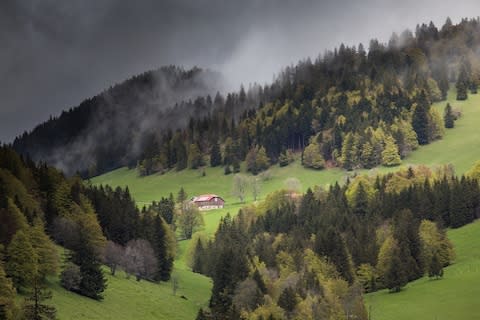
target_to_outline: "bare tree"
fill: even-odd
[[[134,274],[138,282],[142,279],[153,280],[154,275],[158,268],[158,262],[155,257],[155,253],[151,245],[147,240],[141,239],[135,239],[128,242],[126,247],[123,262],[123,266],[127,274]]]
[[[182,204],[182,210],[178,214],[176,223],[181,232],[185,239],[190,239],[195,231],[200,227],[204,225],[203,217],[196,206],[189,201],[184,201]]]
[[[232,194],[234,196],[239,198],[240,202],[244,202],[249,183],[249,179],[245,175],[241,174],[236,174],[233,179]]]
[[[287,178],[284,183],[286,188],[289,192],[294,193],[301,191],[302,186],[300,181],[299,180],[299,179],[292,177],[288,178]]]
[[[108,266],[109,266],[111,273],[111,275],[115,275],[116,270],[117,266],[121,265],[124,257],[124,253],[125,249],[122,246],[111,241],[108,241],[104,252],[104,263]]]
[[[255,177],[255,176],[251,178],[251,186],[252,194],[254,201],[256,201],[258,196],[259,196],[261,189],[261,180],[259,177]]]

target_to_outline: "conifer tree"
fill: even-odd
[[[399,153],[398,147],[395,142],[392,136],[391,135],[387,135],[385,139],[385,147],[382,153],[382,164],[385,166],[396,166],[400,164],[401,164],[401,159]]]
[[[21,230],[14,235],[7,249],[7,261],[5,268],[7,274],[12,280],[15,286],[19,290],[23,290],[32,286],[38,272],[38,264],[37,266],[38,257],[31,243],[31,241],[27,233]]]
[[[7,277],[4,269],[2,263],[0,263],[0,319],[13,320],[13,313],[16,308],[15,303],[15,290],[13,286],[12,281]]]
[[[394,244],[387,266],[385,273],[383,276],[384,285],[392,292],[398,292],[407,284],[408,280],[406,273],[405,266],[404,262],[400,259],[400,251],[397,245]]]
[[[182,204],[187,200],[188,196],[188,195],[184,189],[182,186],[178,192],[177,197],[177,203]]]
[[[211,167],[215,167],[221,165],[222,163],[222,158],[221,154],[220,147],[217,141],[215,141],[212,145],[210,153],[210,163]]]
[[[46,234],[44,230],[43,224],[40,220],[36,220],[33,227],[32,226],[29,232],[32,246],[36,252],[38,269],[38,275],[40,280],[44,280],[47,275],[51,275],[56,273],[58,268],[58,254],[56,248],[54,244],[51,240]]]
[[[444,113],[444,124],[445,128],[453,128],[454,126],[454,117],[451,105],[448,103],[447,102]]]
[[[194,252],[192,267],[192,271],[198,273],[204,273],[204,262],[205,250],[202,243],[200,239],[198,239],[197,242]]]
[[[154,221],[154,231],[155,229],[153,245],[157,259],[158,263],[158,270],[155,276],[155,280],[167,281],[170,279],[173,268],[175,239],[167,223],[157,214]]]
[[[422,145],[428,144],[429,140],[428,131],[428,112],[429,106],[424,90],[419,95],[417,100],[417,104],[412,116],[412,126],[417,135],[418,143]]]
[[[457,100],[465,100],[469,97],[468,96],[467,90],[469,85],[469,79],[466,68],[465,64],[462,64],[456,85],[457,91]]]
[[[203,158],[201,153],[197,145],[198,144],[191,144],[189,149],[188,156],[188,164],[191,169],[196,169],[203,165]]]
[[[354,199],[354,204],[353,213],[359,216],[365,216],[368,210],[368,195],[362,182],[360,182],[357,189]]]
[[[35,279],[33,284],[31,293],[29,297],[25,299],[26,303],[24,307],[24,314],[26,319],[37,320],[52,320],[56,319],[56,311],[55,307],[45,304],[44,301],[52,298],[52,293],[44,288],[41,283],[39,279]]]

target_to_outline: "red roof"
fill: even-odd
[[[222,198],[217,195],[213,194],[207,194],[203,195],[200,195],[196,197],[193,198],[193,201],[196,202],[203,202],[210,201],[215,198],[219,198],[223,200]]]

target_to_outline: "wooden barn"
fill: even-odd
[[[204,195],[200,195],[195,197],[193,197],[191,201],[200,209],[198,210],[204,210],[219,209],[224,207],[224,205],[225,201],[219,196],[214,194],[208,194]]]

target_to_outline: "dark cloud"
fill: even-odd
[[[153,0],[131,1],[101,0],[90,1],[80,0],[2,0],[0,7],[0,141],[10,141],[16,135],[66,108],[76,105],[82,100],[132,75],[166,64],[209,67],[223,72],[230,81],[229,85],[236,87],[241,83],[269,81],[280,68],[308,56],[315,57],[326,49],[332,48],[342,42],[349,44],[366,43],[372,36],[385,41],[393,31],[401,32],[406,27],[414,28],[417,23],[433,21],[441,25],[448,15],[455,21],[477,12],[480,7],[477,0],[459,1],[424,1],[332,0],[324,1],[302,0]]]

